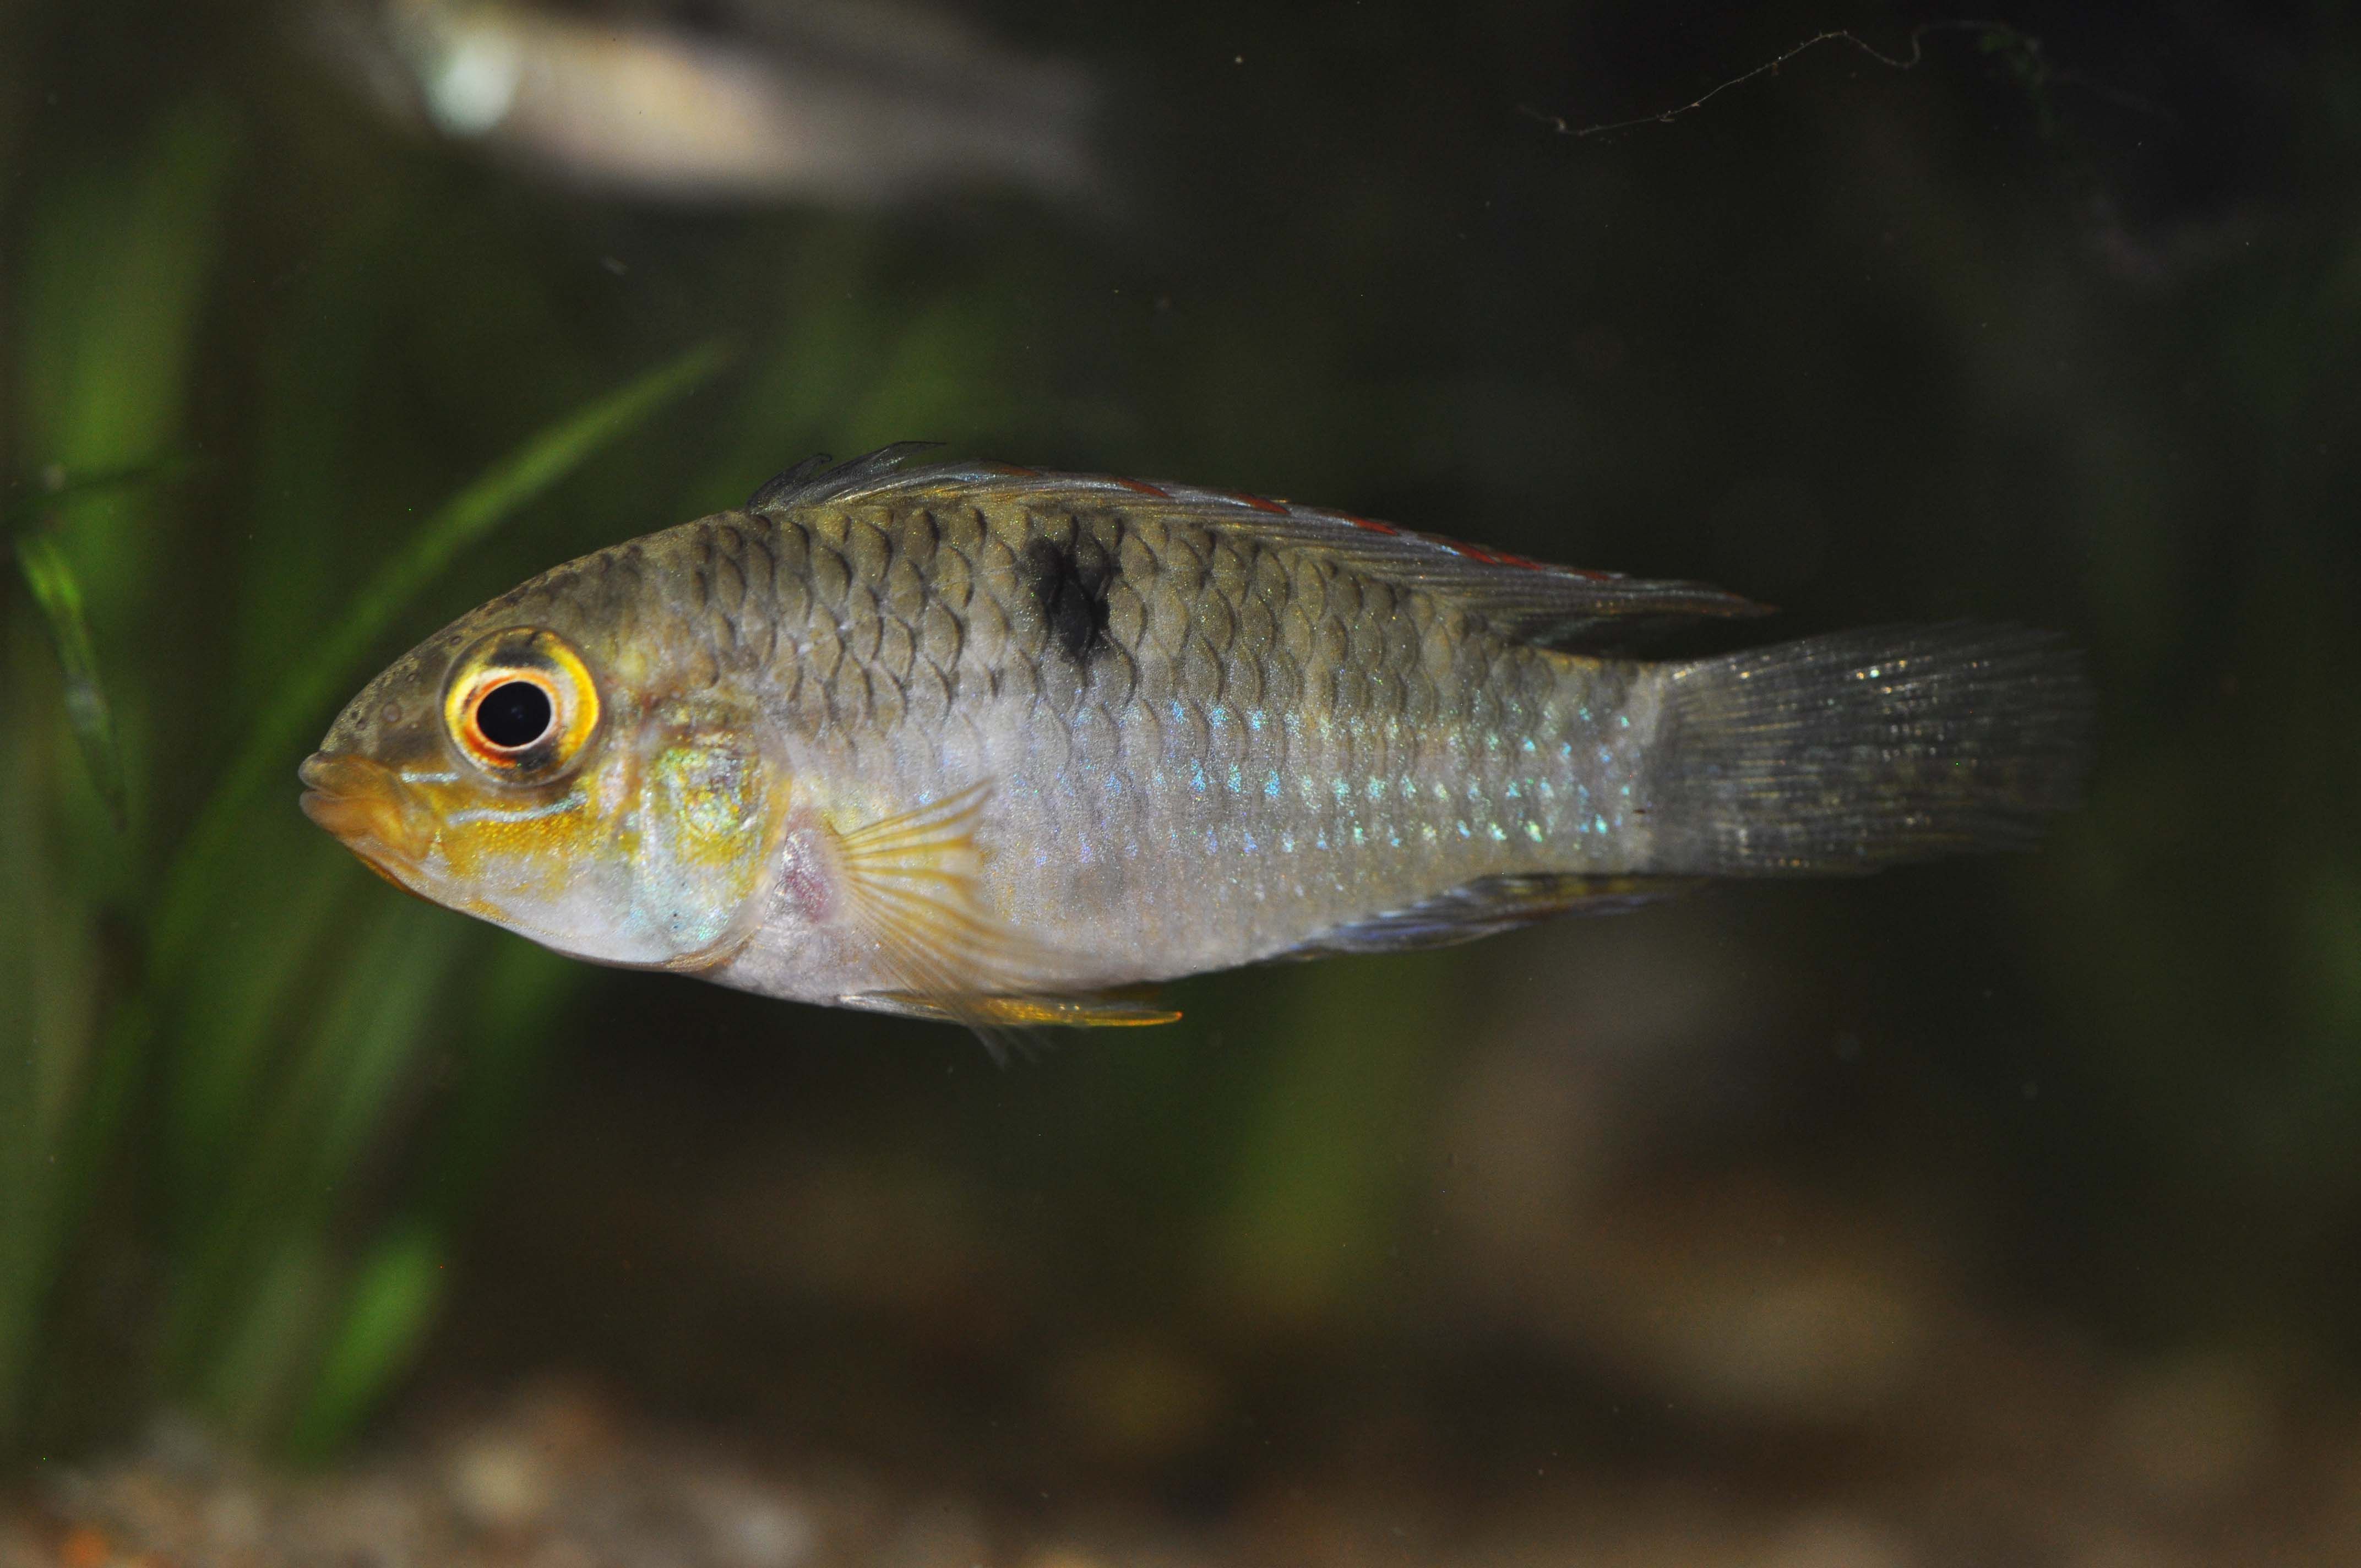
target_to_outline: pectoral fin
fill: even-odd
[[[1006,923],[990,905],[982,874],[987,856],[977,834],[991,787],[987,781],[926,806],[834,833],[833,848],[852,924],[873,947],[892,985],[841,999],[850,1006],[961,1022],[978,1033],[997,1056],[1023,1030],[1047,1025],[1099,1026],[1165,1023],[1180,1016],[1136,992],[1070,993],[1056,986],[1054,955]]]

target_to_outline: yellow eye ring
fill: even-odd
[[[492,634],[474,647],[455,667],[445,698],[445,727],[455,744],[473,763],[497,777],[536,782],[563,771],[577,759],[596,729],[600,709],[597,685],[580,656],[557,634],[535,628],[517,628]]]

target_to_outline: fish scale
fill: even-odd
[[[2048,637],[2002,627],[1901,628],[1805,640],[1706,660],[1647,662],[1620,651],[1635,635],[1760,608],[1707,587],[1565,569],[1340,513],[1180,486],[912,460],[900,447],[830,469],[800,465],[749,504],[561,565],[459,620],[389,668],[348,707],[304,771],[307,811],[401,885],[596,961],[667,968],[775,995],[953,1017],[976,1025],[1144,1022],[1166,1015],[1114,989],[1258,959],[1459,941],[1576,908],[1615,909],[1706,877],[1857,872],[1945,851],[2022,845],[2079,787],[2090,697],[2074,658]],[[544,734],[488,739],[471,705],[522,683],[539,687]]]

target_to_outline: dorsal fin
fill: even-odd
[[[757,492],[748,510],[928,494],[990,499],[1028,496],[1048,504],[1116,501],[1134,512],[1179,518],[1327,553],[1364,572],[1455,600],[1519,639],[1553,647],[1620,643],[1687,620],[1767,614],[1767,607],[1704,584],[1638,578],[1545,564],[1489,548],[1346,514],[1184,485],[1049,472],[1010,466],[944,461],[906,464],[925,444],[900,444],[823,472],[802,465]]]
[[[939,448],[941,442],[912,441],[893,444],[831,467],[832,455],[820,453],[803,459],[760,486],[743,504],[742,510],[782,510],[839,499],[847,494],[873,488],[873,480],[922,470],[904,470],[901,466],[919,453]]]

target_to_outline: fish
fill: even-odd
[[[1100,92],[1091,73],[1073,62],[1024,56],[950,17],[893,5],[829,0],[586,9],[509,0],[326,0],[311,15],[313,39],[395,123],[476,148],[518,170],[586,191],[631,199],[712,204],[756,204],[795,200],[857,209],[906,203],[962,185],[1011,185],[1070,205],[1091,207],[1109,195],[1095,146]]]
[[[906,443],[834,466],[810,459],[730,510],[581,556],[462,615],[368,682],[300,768],[304,812],[397,886],[592,963],[679,972],[776,998],[956,1021],[995,1042],[1039,1026],[1164,1023],[1159,982],[1252,963],[1455,944],[1568,913],[1622,911],[1717,879],[1857,874],[1951,852],[2022,849],[2080,795],[2093,696],[2078,655],[2056,634],[1974,622],[1857,630],[1680,660],[1633,652],[1667,631],[1762,616],[1765,607],[1717,587],[1551,565],[1490,548],[1248,494],[949,459]]]

